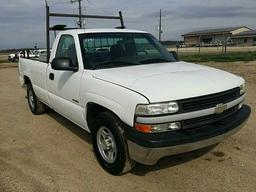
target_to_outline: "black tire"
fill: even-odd
[[[30,109],[33,114],[38,115],[42,114],[46,112],[46,107],[47,109],[46,105],[39,101],[35,94],[33,90],[32,84],[28,84],[27,87],[27,98]]]
[[[127,148],[127,144],[122,126],[122,123],[117,116],[112,113],[108,111],[109,112],[104,112],[99,115],[96,119],[96,121],[94,127],[92,131],[92,139],[94,151],[96,157],[98,161],[103,168],[104,170],[113,175],[120,175],[129,172],[135,165],[135,161],[129,158],[128,150]],[[115,141],[116,145],[115,144],[116,150],[116,157],[114,161],[110,163],[105,160],[101,152],[100,151],[98,144],[97,137],[98,132],[103,128],[101,127],[108,129],[111,133]]]
[[[15,57],[14,60],[14,62],[18,62],[19,61],[19,57]]]

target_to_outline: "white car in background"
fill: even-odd
[[[35,51],[35,57],[40,61],[45,61],[46,59],[47,54],[47,50],[45,49],[39,49]]]
[[[22,57],[26,57],[27,59],[27,51],[25,51],[25,56],[24,53],[21,51],[17,51],[19,52],[13,53],[8,55],[8,60],[13,62],[18,61],[19,61],[19,58]],[[34,58],[36,57],[35,50],[30,50],[29,53],[29,58]]]
[[[35,50],[35,57],[40,57],[40,55],[46,55],[47,51],[46,49],[37,49],[39,50]]]
[[[8,59],[9,61],[13,61],[13,60],[15,56],[15,55],[16,54],[12,53],[8,55]]]

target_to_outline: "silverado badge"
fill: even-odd
[[[224,112],[227,108],[227,104],[225,104],[221,103],[221,104],[216,105],[214,113],[216,114],[220,114]]]

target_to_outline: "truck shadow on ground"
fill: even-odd
[[[47,113],[49,116],[55,120],[64,127],[70,131],[74,134],[88,143],[92,145],[91,135],[86,131],[75,124],[67,119],[56,112],[50,109]]]
[[[216,144],[211,146],[197,150],[185,153],[165,157],[159,160],[157,164],[152,166],[149,166],[137,163],[133,170],[132,169],[131,173],[138,176],[144,176],[150,172],[158,171],[159,170],[168,168],[176,166],[193,160],[198,158],[211,151],[219,144]]]
[[[138,176],[143,176],[150,172],[152,172],[163,169],[179,165],[193,160],[198,158],[207,153],[215,148],[218,144],[212,146],[201,149],[194,151],[176,155],[174,155],[160,159],[157,164],[152,166],[148,166],[137,163],[133,170],[130,173]],[[64,127],[83,140],[92,145],[91,135],[86,131],[64,117],[52,110],[50,110],[46,113]]]

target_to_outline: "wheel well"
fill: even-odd
[[[31,83],[30,79],[26,76],[24,76],[24,81],[26,86],[27,85]]]
[[[95,123],[94,123],[96,118],[99,114],[103,112],[110,111],[110,110],[102,106],[95,103],[88,103],[87,106],[87,112],[86,117],[88,126],[91,131],[94,127]]]

